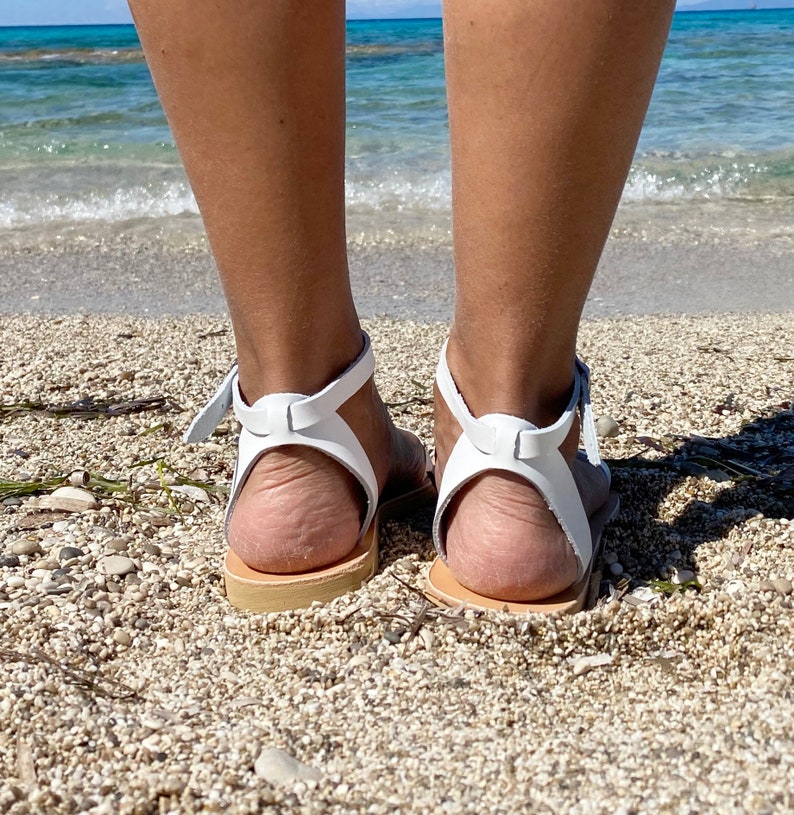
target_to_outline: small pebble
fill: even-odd
[[[118,555],[114,555],[105,558],[99,562],[98,567],[99,571],[105,575],[122,576],[134,571],[135,569],[135,564],[130,558]]]
[[[791,581],[785,578],[778,578],[770,581],[775,591],[782,595],[788,595],[792,593],[792,585]]]
[[[618,554],[612,551],[604,552],[603,560],[606,565],[612,565],[618,561]]]
[[[120,645],[127,647],[131,645],[132,639],[130,634],[122,629],[116,629],[113,634],[114,641]]]
[[[16,555],[31,555],[39,553],[42,551],[38,541],[24,539],[15,542],[11,547],[12,553]]]
[[[15,554],[6,555],[0,556],[0,568],[11,568],[18,567],[20,563],[19,557]]]
[[[615,419],[608,415],[602,415],[596,421],[596,431],[598,435],[603,438],[613,438],[619,435],[620,429],[619,425]]]
[[[288,753],[282,750],[274,748],[265,748],[261,752],[254,765],[255,775],[275,786],[287,783],[298,779],[315,781],[319,781],[322,777],[322,771],[300,762]]]
[[[61,561],[69,560],[81,557],[85,554],[82,550],[76,547],[66,546],[59,551],[58,558]]]
[[[610,572],[613,576],[618,576],[623,575],[624,569],[621,563],[615,561],[614,563],[610,564],[609,568]]]

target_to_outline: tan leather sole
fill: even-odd
[[[457,606],[464,604],[471,608],[482,610],[498,610],[521,614],[532,613],[550,614],[555,613],[571,614],[593,605],[597,597],[601,578],[600,561],[601,534],[605,525],[617,515],[619,508],[619,500],[617,494],[611,492],[607,502],[590,520],[594,544],[590,566],[580,580],[563,591],[551,597],[531,602],[510,602],[481,595],[461,585],[454,577],[444,562],[437,556],[428,571],[425,590],[430,600],[440,606]]]
[[[378,562],[380,524],[397,514],[406,514],[435,500],[436,489],[428,479],[421,487],[382,503],[375,514],[369,529],[350,554],[343,559],[319,570],[289,574],[270,574],[251,569],[230,549],[226,556],[223,571],[227,596],[232,606],[255,612],[276,612],[307,607],[314,602],[326,602],[358,588],[376,572]]]

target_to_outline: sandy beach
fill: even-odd
[[[396,421],[432,444],[433,376],[455,301],[450,134],[455,144],[458,247],[483,240],[482,273],[499,269],[500,246],[533,237],[540,270],[577,274],[571,246],[591,258],[597,231],[618,193],[611,185],[625,163],[628,176],[580,328],[579,353],[592,370],[593,407],[622,511],[606,528],[589,609],[565,618],[435,607],[425,592],[425,574],[433,559],[431,506],[384,525],[379,569],[365,586],[328,604],[268,616],[239,611],[229,604],[222,575],[224,510],[236,456],[237,423],[230,414],[206,442],[186,445],[183,432],[227,372],[235,354],[232,329],[196,203],[132,25],[59,25],[28,1],[24,27],[0,10],[0,815],[404,815],[769,815],[794,812],[794,112],[792,102],[794,9],[676,13],[648,111],[631,163],[627,152],[658,47],[647,37],[659,15],[611,9],[609,31],[630,33],[613,49],[599,15],[513,14],[496,54],[497,18],[450,21],[445,35],[440,18],[349,20],[345,31],[344,194],[337,183],[341,149],[341,29],[320,44],[315,7],[257,17],[256,3],[179,29],[155,25],[155,4],[138,3],[167,103],[203,207],[226,239],[225,261],[268,276],[306,236],[292,259],[305,267],[341,223],[317,207],[344,205],[352,289],[378,359],[377,383]],[[389,17],[416,3],[347,3]],[[488,230],[469,232],[475,194]],[[87,13],[78,2],[56,16]]]
[[[236,456],[232,418],[208,443],[185,447],[180,435],[233,358],[231,333],[226,319],[210,315],[167,317],[6,314],[0,326],[0,479],[5,498],[0,523],[0,778],[0,811],[19,813],[399,813],[613,813],[783,813],[794,807],[794,652],[794,532],[791,469],[794,464],[794,357],[790,313],[589,318],[582,327],[580,352],[593,370],[595,414],[614,418],[619,434],[603,440],[624,508],[606,534],[603,578],[596,608],[573,617],[553,619],[435,609],[422,597],[423,571],[431,559],[430,510],[389,526],[380,569],[362,590],[321,607],[277,615],[254,616],[229,607],[221,580],[223,494]],[[430,441],[431,381],[444,324],[380,318],[366,322],[378,354],[380,387],[399,422]],[[74,471],[85,471],[96,505],[78,512],[58,509],[41,496]],[[31,496],[15,494],[12,482],[45,483],[50,487]],[[94,292],[74,284],[89,311]]]

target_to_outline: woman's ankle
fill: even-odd
[[[568,404],[573,386],[575,358],[573,353],[557,353],[556,358],[546,358],[530,352],[528,343],[506,342],[495,347],[493,342],[474,341],[452,328],[447,348],[447,361],[454,380],[469,409],[476,418],[493,412],[522,417],[540,428],[555,423]]]
[[[251,404],[265,394],[283,392],[311,394],[317,393],[342,374],[360,355],[365,345],[361,327],[357,324],[324,333],[312,332],[288,339],[263,343],[260,338],[252,342],[244,335],[236,334],[240,387],[246,401]]]

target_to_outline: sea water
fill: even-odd
[[[82,235],[191,241],[202,235],[197,209],[145,64],[133,26],[0,28],[0,233],[4,239],[45,241]],[[651,106],[623,195],[618,224],[645,233],[656,225],[667,234],[699,235],[723,231],[792,239],[794,207],[794,10],[676,14]],[[347,205],[350,240],[368,243],[448,241],[450,234],[450,174],[441,21],[434,20],[348,22]]]

